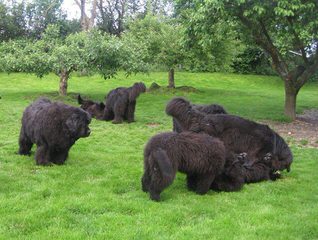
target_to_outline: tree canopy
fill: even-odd
[[[285,84],[285,114],[295,120],[296,98],[299,90],[318,69],[318,21],[317,17],[318,9],[318,2],[314,0],[295,0],[291,1],[285,0],[267,1],[233,0],[195,1],[191,2],[191,7],[197,17],[193,20],[198,28],[193,30],[199,34],[206,34],[210,26],[214,26],[220,22],[234,22],[242,39],[252,40],[270,56],[272,65],[275,70],[283,80]],[[180,1],[181,6],[186,4]],[[190,2],[186,2],[187,7]]]
[[[66,95],[67,91],[67,82],[72,72],[77,71],[87,71],[100,73],[105,79],[114,76],[119,69],[125,70],[129,74],[133,72],[143,71],[145,65],[139,57],[134,51],[131,46],[120,41],[114,36],[102,33],[98,31],[82,32],[71,34],[64,39],[60,39],[60,27],[51,24],[42,35],[41,39],[36,41],[26,40],[14,41],[10,41],[1,45],[0,50],[0,70],[7,72],[25,72],[34,73],[40,77],[51,72],[53,72],[60,77],[60,89],[59,91],[61,95]],[[128,64],[132,62],[135,64]]]
[[[132,22],[128,25],[128,29],[125,37],[144,46],[144,61],[152,65],[163,67],[169,72],[169,87],[175,87],[174,78],[174,69],[177,65],[182,63],[185,55],[182,44],[183,29],[181,25],[175,22],[171,22],[163,16],[156,16],[149,14],[143,19],[139,19]]]

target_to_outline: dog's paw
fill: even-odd
[[[272,181],[273,180],[274,181],[280,178],[281,178],[281,174],[280,171],[276,170],[278,171],[273,172],[270,177]]]
[[[264,161],[266,162],[270,162],[272,159],[272,154],[270,153],[269,153],[265,154],[265,156],[263,158]]]
[[[247,153],[243,152],[237,155],[237,159],[240,161],[245,161],[247,157]]]

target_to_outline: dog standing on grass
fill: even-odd
[[[103,120],[110,121],[108,120],[113,120],[112,123],[117,124],[121,123],[125,120],[130,123],[135,121],[134,116],[136,104],[136,100],[140,94],[146,91],[146,87],[144,83],[140,82],[136,82],[133,86],[127,88],[125,87],[120,87],[110,91],[107,95],[106,98],[104,112],[103,116]]]
[[[52,102],[46,98],[39,98],[25,109],[23,114],[19,140],[19,155],[29,155],[33,144],[37,145],[35,156],[36,163],[40,165],[63,164],[66,160],[71,146],[80,138],[90,136],[90,130],[88,126],[91,121],[91,116],[86,112],[80,108],[71,106],[58,102]]]
[[[142,191],[150,193],[150,197],[152,200],[159,201],[161,192],[173,182],[177,171],[187,174],[187,185],[190,190],[194,191],[198,194],[204,194],[208,192],[215,177],[221,174],[223,170],[225,162],[225,149],[224,145],[221,141],[206,134],[200,134],[189,132],[176,133],[174,132],[166,132],[153,136],[148,142],[144,150],[144,173],[142,179]]]

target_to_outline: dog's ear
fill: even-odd
[[[79,93],[77,100],[78,98],[78,103],[81,104],[83,103],[83,99],[82,99],[80,94]]]
[[[105,107],[105,105],[102,101],[99,105],[100,109],[104,109]]]

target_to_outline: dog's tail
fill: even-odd
[[[170,183],[172,182],[175,176],[175,172],[172,165],[171,161],[168,156],[165,150],[164,150],[160,148],[152,152],[152,157],[157,166],[158,166],[160,173],[165,180]]]

